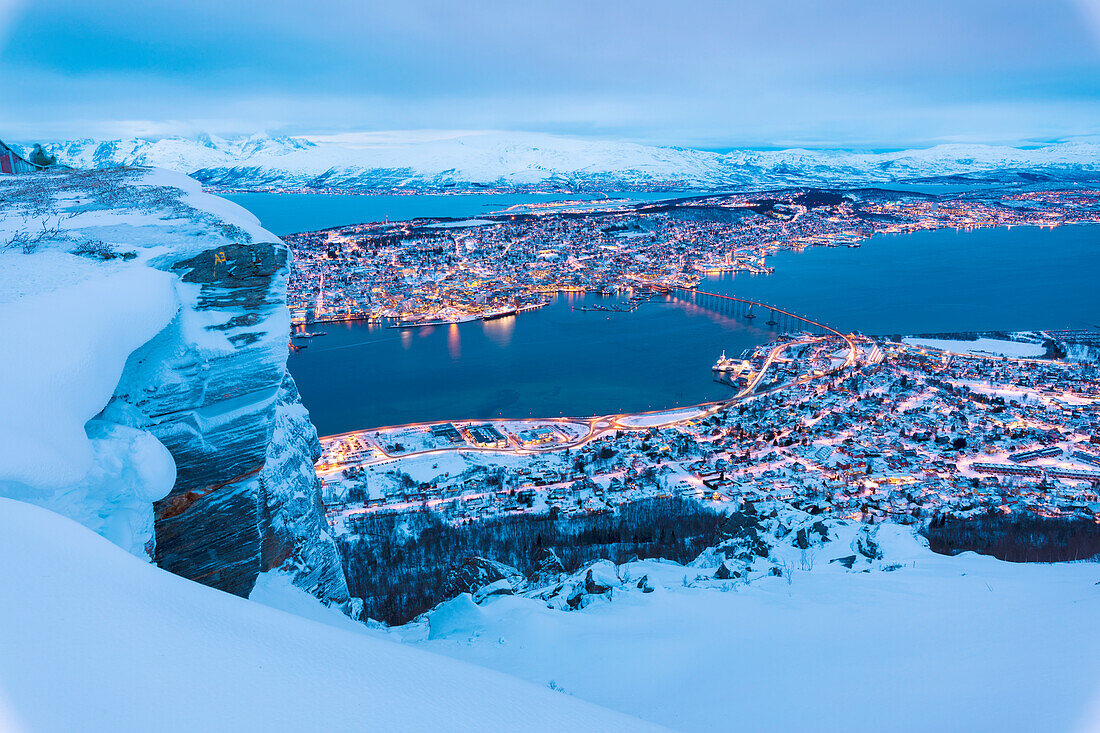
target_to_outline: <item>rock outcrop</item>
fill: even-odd
[[[519,570],[505,564],[475,556],[468,556],[448,570],[444,586],[444,594],[449,598],[465,593],[475,594],[482,589],[493,585],[493,590],[485,595],[493,595],[521,593],[528,588],[528,581]]]
[[[132,169],[39,175],[23,195],[35,197],[31,210],[44,221],[58,221],[53,230],[22,250],[27,263],[49,251],[74,262],[74,276],[85,277],[88,268],[108,270],[148,268],[169,274],[178,300],[178,312],[160,332],[130,353],[112,396],[95,418],[99,425],[123,425],[156,438],[171,454],[177,471],[170,492],[155,502],[155,542],[147,549],[158,565],[175,573],[240,596],[247,596],[259,573],[277,568],[292,575],[295,584],[325,601],[353,611],[339,557],[324,520],[314,462],[319,455],[317,436],[286,367],[289,318],[284,299],[290,258],[287,247],[240,207],[202,192],[198,184],[185,176],[156,170]]]
[[[551,548],[543,548],[536,560],[536,568],[534,584],[539,587],[552,584],[560,580],[566,573],[565,567],[557,553]]]
[[[610,599],[616,589],[622,588],[623,582],[619,576],[617,567],[610,561],[601,559],[593,562],[555,584],[540,590],[536,594],[548,607],[563,610],[578,610],[586,607],[597,598]],[[644,590],[643,584],[639,584],[638,588]],[[645,586],[648,586],[648,578],[645,578]]]
[[[883,556],[882,549],[876,540],[877,528],[869,525],[863,525],[851,542],[851,547],[855,552],[869,560],[880,560]]]

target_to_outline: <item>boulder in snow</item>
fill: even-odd
[[[473,593],[484,587],[505,580],[513,593],[519,593],[527,589],[527,582],[523,574],[513,567],[477,556],[468,556],[451,568],[444,585],[444,592],[448,598],[464,593]]]

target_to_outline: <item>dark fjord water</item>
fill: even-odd
[[[901,235],[876,235],[857,248],[811,248],[801,253],[783,252],[767,261],[776,271],[767,277],[740,274],[713,279],[699,287],[783,306],[838,328],[872,334],[901,334],[1052,329],[1100,324],[1100,290],[1096,283],[1095,269],[1100,260],[1100,226],[1065,226],[1052,229],[1021,227],[959,231],[948,229]]]
[[[548,307],[512,318],[442,327],[401,330],[363,323],[325,324],[326,333],[288,362],[320,434],[407,422],[446,419],[604,414],[674,407],[728,396],[729,389],[713,382],[710,367],[722,349],[733,354],[772,338],[763,317],[750,322],[668,298],[645,304],[632,313],[578,312],[572,306],[611,301],[596,295],[559,295]],[[1100,227],[1062,227],[1051,230],[1021,227],[960,232],[949,230],[873,238],[858,248],[812,248],[802,253],[782,253],[769,261],[777,270],[770,276],[724,275],[708,279],[699,288],[776,304],[843,329],[880,334],[1059,328],[1100,324],[1100,298],[1094,274],[1100,247]],[[471,200],[465,209],[419,210],[411,216],[441,215],[470,216],[487,210]],[[280,229],[257,210],[262,221],[276,232]],[[289,230],[314,228],[293,224]]]
[[[573,305],[614,302],[601,296],[560,294],[547,307],[512,317],[455,325],[400,330],[367,323],[322,324],[327,336],[314,339],[308,348],[290,357],[290,367],[317,427],[324,435],[372,426],[441,419],[548,416],[577,416],[666,408],[729,396],[729,388],[713,382],[710,368],[723,348],[734,354],[770,338],[768,330],[670,298],[647,303],[630,313],[577,312]]]

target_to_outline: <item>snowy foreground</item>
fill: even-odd
[[[296,589],[262,584],[260,591],[286,602],[288,592],[297,607],[331,623],[324,625],[195,584],[145,563],[69,519],[25,503],[0,498],[0,550],[5,558],[0,574],[0,731],[145,731],[556,730],[633,730],[653,727],[565,695],[462,662],[393,643],[321,606]]]
[[[491,597],[476,606],[467,594],[440,606],[424,620],[392,632],[417,646],[561,689],[573,696],[682,730],[809,731],[1100,731],[1100,563],[1018,565],[968,553],[951,558],[930,553],[907,529],[888,525],[877,535],[892,571],[852,572],[829,560],[828,549],[819,550],[812,565],[792,553],[790,578],[763,576],[749,582],[711,580],[707,570],[648,560],[618,567],[618,575],[630,579],[611,595],[572,613],[548,608],[540,600],[517,596]],[[635,586],[645,574],[655,591],[644,593]]]
[[[967,553],[953,558],[933,555],[906,528],[884,525],[876,535],[883,561],[857,560],[852,570],[828,561],[849,548],[846,536],[807,555],[779,556],[791,579],[762,574],[745,580],[714,581],[710,569],[652,561],[594,566],[597,582],[616,587],[571,613],[526,596],[490,596],[477,606],[467,593],[447,602],[416,623],[385,633],[354,623],[274,574],[264,575],[247,601],[171,575],[138,559],[70,520],[29,504],[0,498],[0,548],[8,559],[0,574],[0,731],[387,730],[632,730],[654,723],[681,730],[811,731],[1100,731],[1100,564],[1014,565]]]

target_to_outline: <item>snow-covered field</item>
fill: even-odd
[[[464,451],[452,451],[444,453],[402,459],[395,465],[402,471],[407,472],[415,481],[429,481],[441,477],[446,473],[455,476],[472,467],[479,466],[524,466],[530,460],[523,456],[512,455],[507,453]]]
[[[123,731],[231,731],[474,730],[478,731],[650,729],[645,723],[502,674],[390,641],[364,627],[360,633],[297,589],[271,578],[260,582],[254,595],[259,602],[244,600],[169,574],[140,560],[70,520],[28,504],[0,498],[0,551],[8,559],[0,565],[0,731],[19,733]],[[312,619],[291,615],[263,604],[287,608]]]
[[[601,600],[573,613],[548,609],[538,600],[507,595],[476,606],[460,597],[434,612],[432,622],[397,630],[417,646],[505,672],[675,729],[769,731],[1076,731],[1100,731],[1100,563],[1014,565],[970,553],[954,557],[936,556],[901,530],[885,550],[888,559],[904,564],[894,571],[848,572],[819,553],[811,570],[793,556],[791,578],[761,577],[747,585],[715,580],[683,587],[703,570],[649,560],[620,567],[620,574],[635,580],[645,575],[662,587],[644,594],[628,583],[608,602]]]
[[[148,268],[131,268],[97,276],[0,305],[0,318],[11,357],[0,360],[0,381],[5,387],[0,404],[0,494],[39,502],[76,518],[134,552],[140,552],[153,535],[151,503],[169,492],[176,477],[175,461],[161,443],[151,435],[125,426],[93,420],[114,392],[129,354],[159,332],[180,310],[171,275]],[[35,258],[20,254],[0,253],[0,265],[29,274],[52,270],[58,258]],[[57,268],[60,280],[75,271]]]
[[[1011,341],[997,339],[981,338],[974,340],[954,340],[907,337],[902,339],[903,343],[911,346],[935,349],[945,351],[982,356],[1001,356],[1025,358],[1040,357],[1046,352],[1043,344]]]
[[[662,425],[674,421],[691,419],[703,413],[703,409],[693,407],[677,410],[673,410],[657,413],[626,416],[619,419],[618,423],[626,427],[635,427],[639,428]]]

